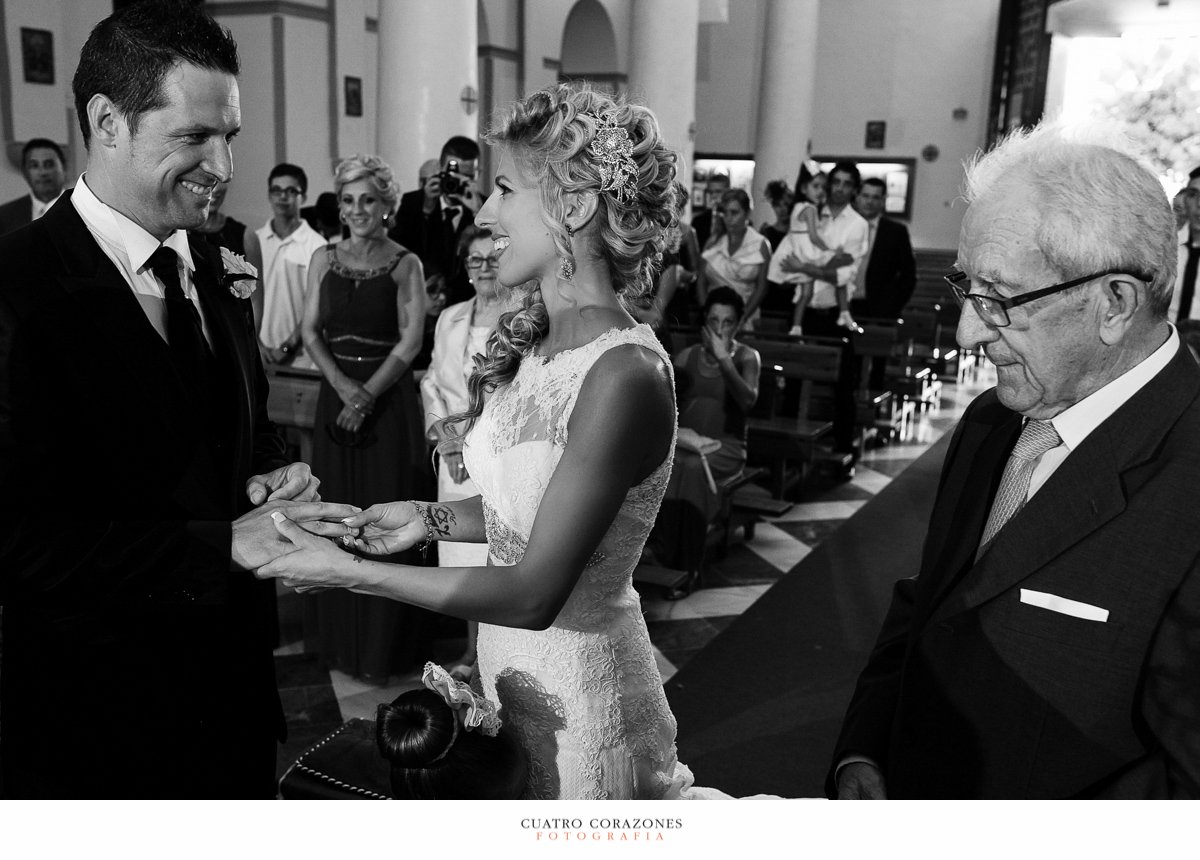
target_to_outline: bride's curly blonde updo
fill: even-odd
[[[489,143],[506,148],[526,177],[537,177],[544,219],[561,257],[574,263],[572,241],[565,224],[568,193],[592,191],[597,195],[595,254],[608,265],[615,291],[627,305],[639,303],[652,289],[656,266],[660,264],[668,230],[677,224],[676,154],[664,145],[655,115],[646,107],[578,85],[562,84],[533,94],[511,105],[486,136]],[[528,291],[519,310],[503,315],[488,341],[484,356],[475,356],[476,368],[469,381],[470,404],[466,412],[449,420],[453,422],[466,421],[463,430],[482,412],[484,396],[513,379],[522,357],[533,350],[547,331],[548,318],[539,285]],[[602,161],[587,149],[602,128],[612,125],[624,130],[632,145],[633,174],[628,178],[632,193],[619,195],[615,189],[603,190]]]

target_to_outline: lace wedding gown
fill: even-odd
[[[675,438],[663,463],[640,484],[632,488],[554,623],[544,632],[479,624],[477,674],[486,695],[500,705],[505,725],[515,729],[530,759],[529,799],[644,799],[704,796],[705,790],[693,788],[691,771],[676,761],[676,722],[667,704],[632,575],[668,484]],[[481,492],[490,556],[495,565],[511,565],[521,560],[540,501],[567,444],[569,419],[588,370],[607,349],[635,343],[658,354],[669,369],[671,361],[647,325],[612,330],[589,343],[549,358],[525,356],[513,381],[492,395],[464,445],[464,463]]]

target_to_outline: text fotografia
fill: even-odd
[[[682,829],[683,823],[681,818],[593,818],[586,822],[578,818],[552,818],[546,819],[529,818],[520,820],[522,829],[534,831],[538,841],[560,841],[591,842],[604,841],[637,842],[655,842],[664,840],[664,831]]]

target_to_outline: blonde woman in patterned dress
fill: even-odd
[[[676,761],[676,724],[666,700],[631,576],[668,482],[676,429],[671,363],[648,326],[635,323],[624,303],[647,290],[673,211],[675,156],[665,148],[651,111],[592,91],[559,86],[516,103],[491,137],[500,155],[495,189],[475,220],[493,233],[501,284],[526,290],[521,310],[504,316],[472,380],[463,458],[481,496],[451,503],[399,502],[374,506],[327,531],[354,531],[342,540],[359,552],[354,555],[282,518],[278,529],[297,547],[259,571],[295,587],[340,586],[479,621],[477,684],[501,706],[504,724],[514,731],[530,760],[530,798],[639,799],[698,796],[689,771]],[[363,557],[390,553],[434,539],[488,541],[487,568],[423,568],[380,563]]]

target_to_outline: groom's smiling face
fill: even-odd
[[[233,172],[231,141],[240,128],[240,104],[237,80],[230,74],[181,62],[167,73],[162,82],[163,107],[147,111],[138,117],[136,133],[123,121],[117,144],[122,151],[114,168],[120,172],[119,195],[124,198],[118,208],[160,240],[179,228],[196,228],[204,222],[217,184],[231,179]]]

